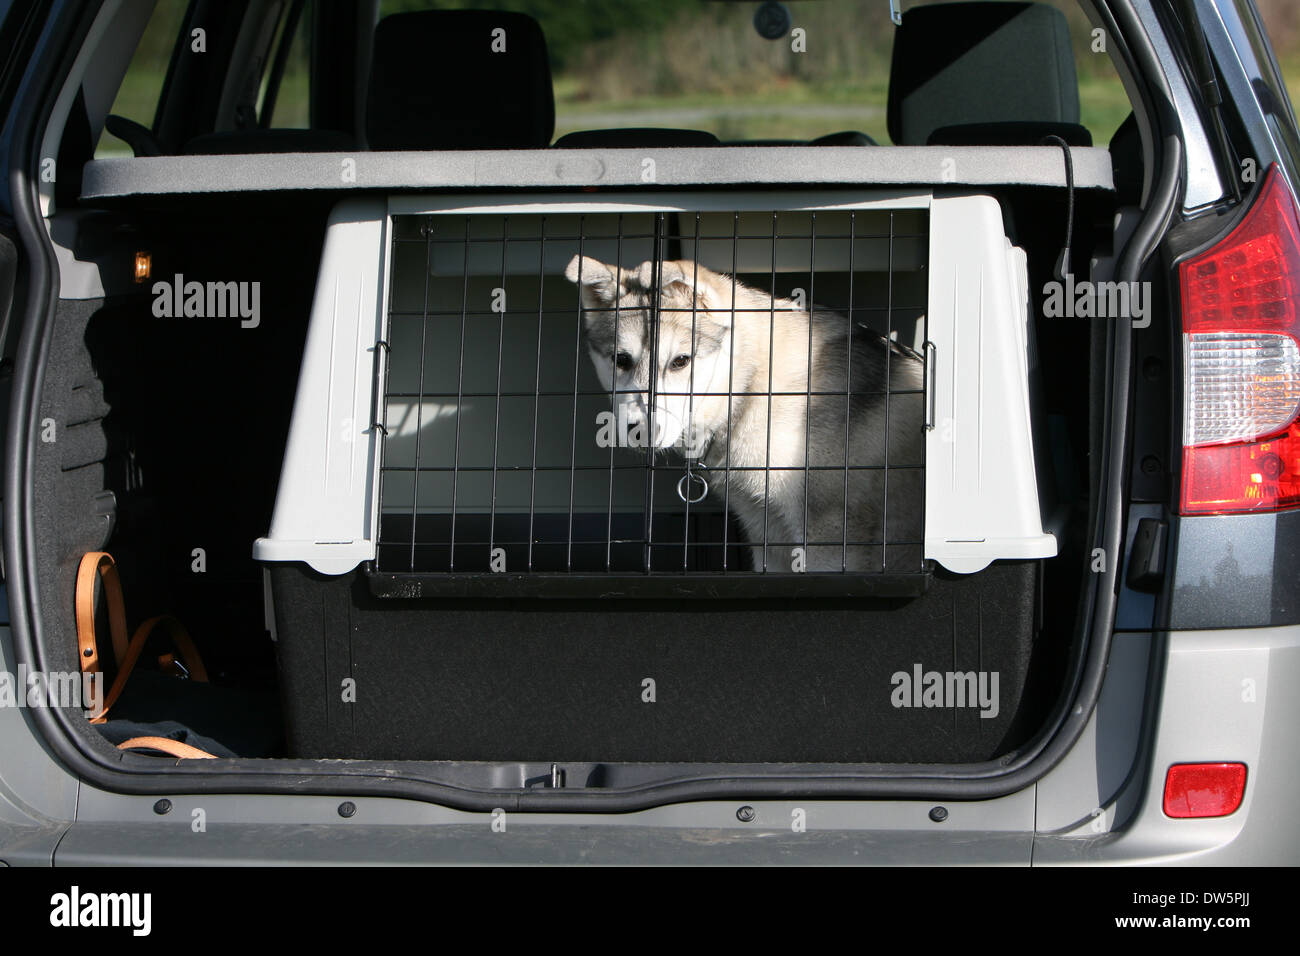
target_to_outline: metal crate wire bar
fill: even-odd
[[[930,309],[926,308],[922,315],[921,351],[922,355],[922,378],[923,386],[921,390],[923,409],[921,414],[922,422],[922,433],[924,433],[928,404],[933,397],[925,392],[924,383],[929,381],[929,357],[931,340],[929,323]],[[925,494],[923,489],[919,499],[920,521],[919,527],[922,540],[924,536],[927,503]],[[925,468],[927,464],[927,443],[923,440],[920,445],[921,457],[920,463],[922,490],[925,484]],[[928,566],[924,550],[924,539],[919,548],[917,571],[924,572]],[[926,264],[927,271],[930,267],[929,256],[927,251]]]
[[[502,240],[496,236],[474,236],[466,238],[456,237],[431,237],[427,240],[435,244],[460,245],[466,242],[472,244],[495,244]],[[591,239],[591,235],[550,233],[547,238],[551,242],[578,242],[584,238]],[[771,234],[737,233],[735,237],[741,240],[766,241],[773,239]],[[621,237],[626,240],[655,240],[656,234],[652,233],[626,233]],[[896,232],[894,239],[925,239],[929,234],[922,232]],[[732,238],[731,232],[715,233],[703,233],[698,237],[702,240],[724,240]],[[812,239],[811,233],[781,233],[779,238],[785,240]],[[858,240],[879,239],[884,240],[890,238],[889,233],[858,233]],[[395,245],[424,243],[426,238],[394,237]],[[848,239],[850,234],[822,231],[817,236],[822,239]],[[694,234],[666,232],[663,237],[668,240],[692,239]],[[536,241],[531,239],[515,238],[519,241]]]
[[[450,398],[458,396],[465,398],[494,398],[498,393],[494,391],[467,391],[460,392],[453,391],[420,393],[395,391],[387,393],[389,398]],[[562,391],[544,390],[538,392],[502,390],[499,394],[503,397],[572,397],[575,393],[567,389]],[[858,396],[924,394],[922,388],[901,388],[890,390],[861,390],[851,393]],[[598,390],[587,389],[576,392],[581,397],[591,397],[596,396],[609,397],[611,393],[603,389]],[[803,390],[793,391],[772,391],[773,397],[805,397],[808,393]],[[829,390],[814,390],[811,395],[842,397],[846,394],[843,389]],[[685,391],[672,391],[658,390],[659,396],[688,396],[693,393]],[[742,396],[749,393],[732,391],[731,395]],[[708,394],[722,396],[724,392],[709,392]]]
[[[661,212],[655,215],[654,255],[651,260],[650,314],[651,318],[649,333],[650,357],[648,385],[649,389],[646,408],[647,422],[647,433],[645,499],[645,527],[644,572],[652,572],[655,470],[654,466],[656,443],[655,415],[657,403],[658,354],[659,326],[660,320],[664,222],[665,214]]]
[[[810,547],[839,547],[840,539],[810,539],[805,543]],[[878,537],[869,539],[851,539],[849,545],[855,547],[877,547],[882,543]],[[462,536],[458,542],[462,546],[487,546],[491,543],[485,538],[469,538]],[[638,537],[617,537],[613,539],[615,544],[646,544],[648,539]],[[771,542],[772,547],[785,546],[792,547],[805,545],[804,538],[787,541],[775,540]],[[417,543],[417,548],[445,548],[447,543],[440,541],[423,541]],[[721,545],[721,539],[701,539],[695,542],[695,546],[714,545]],[[890,541],[890,545],[920,545],[920,540],[902,541],[896,539]],[[496,539],[496,544],[524,542],[500,537]],[[667,573],[678,574],[680,571],[671,571]]]
[[[450,465],[428,465],[420,466],[392,465],[385,470],[398,473],[417,471],[423,474],[443,472],[450,473],[457,470],[463,473],[474,472],[491,472],[491,465],[463,465],[458,467]],[[523,472],[561,472],[566,474],[573,470],[607,472],[605,465],[576,465],[571,468],[567,465],[539,465],[535,466],[502,466],[498,470],[502,472],[514,471]],[[742,466],[733,464],[732,471],[777,472],[801,472],[805,470],[801,465]],[[809,465],[807,471],[831,471],[839,473],[843,470],[840,465]],[[642,463],[633,465],[615,465],[615,471],[644,471],[646,466]],[[885,470],[886,465],[852,465],[851,471]],[[893,471],[920,470],[922,465],[895,465],[887,466]],[[655,470],[660,471],[678,469],[676,465],[656,465]]]
[[[421,345],[418,380],[420,392],[424,392],[425,370],[425,361],[427,350],[429,291],[432,267],[432,245],[428,240],[432,232],[431,216],[423,226],[426,239],[424,275],[423,310],[421,324]],[[417,532],[419,489],[419,475],[417,470],[412,479],[412,495],[409,570],[415,571],[415,555]],[[420,441],[423,429],[423,402],[417,403],[415,445],[415,461],[418,465],[420,458]],[[465,227],[468,231],[468,219]]]
[[[498,324],[497,359],[493,433],[492,464],[492,477],[490,499],[489,553],[495,548],[495,536],[500,429],[500,419],[502,403],[502,371],[505,348],[505,321],[506,313],[503,308],[499,313]],[[503,291],[506,287],[507,247],[509,236],[509,216],[504,216],[503,223],[501,245],[501,268],[500,287]]]
[[[611,442],[609,449],[609,473],[605,564],[607,573],[612,569],[613,519],[614,481],[616,470],[614,452],[616,442]],[[615,275],[615,289],[622,289],[623,223],[624,219],[621,213],[617,221],[617,229]],[[611,407],[617,408],[616,382],[617,370],[617,347],[610,357],[610,380],[611,384],[610,399]],[[614,304],[614,320],[615,342],[618,342],[618,334],[621,317],[621,297],[616,297]],[[579,262],[579,287],[581,287],[582,258]],[[581,295],[579,294],[579,306],[581,310]],[[583,321],[579,313],[579,322]]]
[[[528,519],[527,570],[533,571],[535,529],[538,429],[541,404],[537,399],[534,403],[531,452],[532,458]],[[544,321],[543,312],[544,294],[543,285],[539,282],[535,373],[534,378],[534,394],[541,391],[542,350]],[[545,272],[546,216],[541,218],[541,240],[539,244],[538,272],[541,277]]]
[[[699,270],[698,259],[693,259],[693,272],[691,290],[691,328],[688,342],[692,359],[689,366],[686,425],[686,432],[683,438],[686,443],[688,455],[695,450],[694,421],[694,389],[696,364],[694,360],[699,292]],[[682,570],[689,570],[690,548],[690,512],[694,490],[692,460],[687,457],[687,475],[679,483],[685,482],[683,529]],[[695,248],[699,249],[700,215],[699,211],[695,215]]]
[[[885,338],[885,390],[888,397],[892,360],[893,338],[893,317],[892,302],[894,277],[893,268],[894,245],[893,238],[894,213],[891,209],[889,213],[890,229],[890,240],[888,248],[886,329]],[[881,569],[885,572],[888,568],[888,502],[890,415],[891,403],[887,396],[885,403],[884,460],[881,520]]]
[[[774,349],[775,343],[776,246],[778,217],[777,212],[772,211],[771,269],[769,332],[769,340],[767,358],[767,397],[766,402],[765,463],[768,467],[764,474],[763,530],[762,537],[762,562],[761,571],[766,572],[768,568],[768,551],[770,491],[771,437],[772,426]]]
[[[841,572],[847,571],[848,549],[848,518],[851,415],[852,395],[852,378],[853,364],[851,360],[847,363],[847,371],[845,395],[844,473],[843,482],[842,539]],[[854,308],[854,269],[849,269],[849,289],[847,314],[848,332],[848,355],[853,356],[854,326],[853,314]],[[854,263],[854,235],[856,223],[856,212],[850,212],[849,249],[849,263]]]
[[[723,522],[723,544],[722,559],[724,572],[728,571],[728,535],[730,520],[730,500],[731,454],[732,443],[729,435],[725,444]],[[733,424],[734,374],[734,347],[735,335],[734,330],[728,338],[728,377],[726,422],[729,434]],[[736,299],[738,248],[739,212],[733,214],[732,243],[732,259],[730,272],[731,300],[733,307]]]
[[[575,325],[574,352],[573,397],[570,444],[568,513],[566,559],[566,571],[572,571],[573,557],[574,498],[576,485],[577,421],[580,392],[579,387],[579,373],[583,325],[580,310]],[[579,238],[579,279],[581,279],[583,240]],[[585,215],[579,219],[579,235],[584,234]],[[539,274],[539,289],[545,277]]]
[[[813,392],[812,387],[813,320],[816,309],[815,283],[816,271],[815,259],[816,251],[816,212],[811,213],[809,257],[810,286],[808,296],[806,380],[807,396],[805,404],[804,439],[804,487],[802,525],[805,560],[808,548],[809,500],[811,477],[809,469],[810,461],[812,407]],[[847,364],[852,365],[851,352]],[[850,261],[850,275],[852,272],[852,262]]]
[[[426,314],[430,317],[457,317],[461,314],[459,309],[438,310],[434,308]],[[572,309],[567,307],[544,310],[539,314],[552,316],[567,316],[572,314]],[[426,313],[413,310],[394,310],[389,313],[394,317],[418,317]],[[773,307],[768,310],[777,314],[798,313],[804,311],[798,307]],[[861,312],[878,312],[882,314],[886,311],[884,307],[862,306],[857,310]],[[540,313],[535,309],[530,309],[523,313],[512,310],[506,310],[507,315],[527,314],[531,316]],[[661,312],[668,313],[691,311],[687,308],[663,307]],[[904,305],[896,304],[895,309],[911,308],[920,311],[925,307],[921,304]]]
[[[467,325],[469,286],[469,242],[465,246],[462,292],[462,306],[457,373],[458,378],[453,453],[455,466],[452,472],[451,521],[449,563],[449,570],[455,571],[455,558],[458,482],[460,455],[460,443],[463,403],[464,365]],[[470,217],[465,216],[465,234],[468,239],[470,225]]]

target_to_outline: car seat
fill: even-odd
[[[1049,135],[1059,136],[1071,145],[1091,145],[1091,136],[1081,124],[1077,79],[1067,20],[1061,11],[1037,2],[972,2],[928,5],[907,10],[897,31],[892,58],[887,117],[889,134],[896,145],[1036,145]]]
[[[544,147],[550,144],[555,122],[553,90],[545,40],[538,22],[524,14],[479,10],[433,10],[389,15],[379,22],[375,31],[367,101],[366,132],[371,150],[417,150]]]

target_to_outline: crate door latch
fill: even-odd
[[[927,341],[924,346],[925,431],[934,430],[936,419],[937,398],[936,387],[937,368],[936,359],[937,349],[933,342]]]

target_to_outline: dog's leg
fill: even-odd
[[[747,494],[747,489],[733,489],[732,505],[744,536],[745,543],[748,544],[752,571],[761,572],[765,569],[776,572],[790,569],[781,563],[776,547],[766,547],[766,563],[764,541],[782,540],[775,515],[769,507],[765,525],[764,508],[760,494],[756,500]]]

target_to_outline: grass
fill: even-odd
[[[887,78],[876,82],[826,87],[792,84],[784,90],[731,95],[723,99],[716,95],[641,98],[622,100],[582,99],[574,94],[574,84],[557,83],[557,136],[574,130],[623,126],[676,126],[710,130],[724,139],[808,139],[845,129],[858,129],[882,143],[890,143],[886,125]],[[1132,109],[1119,79],[1083,77],[1080,82],[1081,119],[1099,145],[1106,145]]]
[[[1097,78],[1081,77],[1079,87],[1081,122],[1092,134],[1094,145],[1106,146],[1118,128],[1133,110],[1127,95],[1118,78]]]
[[[583,99],[571,93],[572,84],[557,83],[557,136],[574,130],[626,126],[676,127],[709,130],[723,139],[807,139],[845,129],[858,129],[885,143],[887,139],[884,105],[886,93],[884,81],[877,84],[845,85],[818,87],[793,82],[780,89],[725,95],[703,94],[615,99]]]

